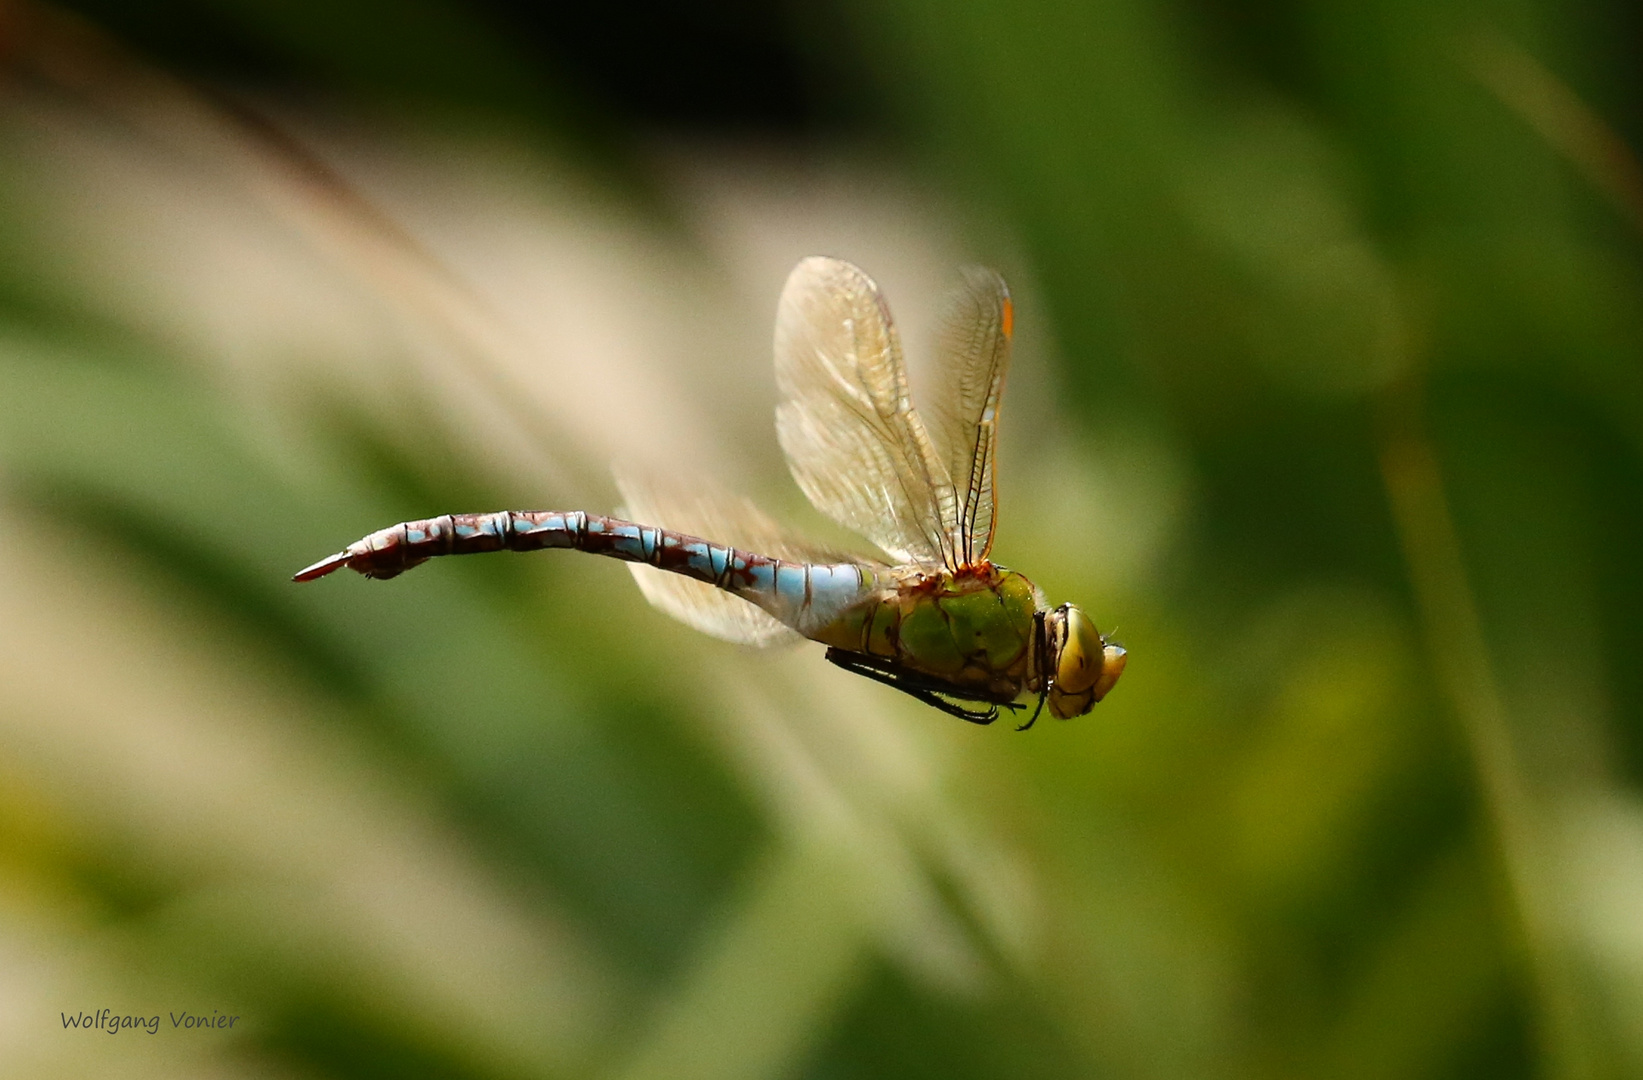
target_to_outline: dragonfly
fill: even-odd
[[[792,476],[816,509],[877,547],[886,559],[842,553],[784,529],[749,502],[709,489],[683,496],[656,484],[618,475],[625,503],[616,516],[557,510],[443,515],[381,529],[295,574],[295,582],[313,581],[345,566],[369,578],[389,579],[435,556],[509,550],[572,549],[626,561],[650,603],[690,626],[727,641],[762,646],[803,638],[824,644],[828,661],[972,723],[986,725],[1036,695],[1038,705],[1018,730],[1030,729],[1045,707],[1059,720],[1086,714],[1111,690],[1125,668],[1128,654],[1072,602],[1053,607],[1025,575],[989,561],[997,514],[995,467],[1000,405],[1011,354],[1014,308],[1004,280],[990,269],[967,268],[945,306],[937,348],[936,396],[928,425],[912,403],[900,340],[883,293],[865,271],[839,258],[809,257],[792,270],[779,301],[775,337],[778,436]]]

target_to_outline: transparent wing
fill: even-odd
[[[910,401],[901,348],[886,305],[873,281],[855,266],[837,259],[814,257],[802,260],[789,277],[779,304],[775,340],[776,374],[781,401],[777,410],[778,434],[794,478],[811,502],[834,520],[872,541],[897,561],[959,565],[957,498],[947,471]]]
[[[804,540],[783,529],[748,500],[691,480],[690,485],[669,483],[619,470],[614,477],[625,504],[618,513],[630,520],[671,529],[757,553],[795,561],[833,563],[859,560]],[[802,637],[754,604],[708,584],[642,564],[628,564],[642,593],[653,606],[697,630],[726,641],[762,647],[798,643]]]
[[[982,267],[965,268],[962,282],[946,302],[941,327],[935,397],[931,411],[932,432],[958,494],[959,557],[962,563],[980,562],[989,556],[996,519],[996,488],[994,468],[1000,402],[1011,353],[1014,308],[1002,277]]]

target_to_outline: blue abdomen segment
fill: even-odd
[[[373,578],[391,578],[435,556],[508,550],[575,549],[631,562],[640,562],[719,587],[755,604],[785,624],[807,635],[859,598],[872,582],[872,571],[854,563],[802,563],[773,558],[671,530],[579,511],[502,511],[497,513],[450,515],[399,524],[364,537],[349,548],[296,574],[296,581],[314,580],[344,566]]]

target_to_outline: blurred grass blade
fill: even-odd
[[[1600,191],[1635,229],[1643,233],[1643,164],[1618,133],[1575,93],[1572,88],[1526,50],[1498,30],[1477,34],[1468,55],[1475,76]]]
[[[1521,926],[1539,1006],[1539,1036],[1556,1078],[1593,1076],[1592,1048],[1586,1043],[1586,1022],[1548,880],[1550,847],[1523,776],[1466,569],[1465,557],[1444,490],[1439,462],[1425,434],[1414,393],[1406,385],[1393,393],[1379,451],[1382,472],[1402,548],[1430,662],[1463,733],[1481,795],[1483,808],[1510,891],[1510,901]]]

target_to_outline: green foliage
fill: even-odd
[[[202,2],[128,13],[86,4],[84,27],[42,9],[16,40],[16,87],[0,111],[0,711],[0,951],[22,957],[4,1032],[20,1075],[871,1077],[1623,1077],[1643,1072],[1643,412],[1639,169],[1616,134],[1638,124],[1603,76],[1602,10],[1466,3],[1215,6],[857,0],[800,21],[819,84],[841,80],[911,152],[900,162],[974,208],[970,245],[1021,267],[1022,386],[1005,420],[999,558],[1119,631],[1130,667],[1090,717],[1020,735],[961,724],[799,654],[755,655],[689,634],[646,608],[619,565],[564,556],[442,560],[399,581],[290,584],[292,571],[374,527],[444,511],[586,505],[612,444],[682,457],[683,429],[770,398],[725,358],[769,327],[718,290],[790,224],[767,212],[759,233],[685,236],[683,197],[624,153],[625,133],[467,7]],[[98,20],[178,67],[205,50],[174,36],[197,13],[267,71],[397,116],[354,144],[293,122],[337,175],[292,162],[261,127],[87,38]],[[702,371],[575,322],[589,309],[683,337],[714,325]],[[160,1013],[156,1037],[55,1031],[62,1009]],[[526,302],[484,271],[519,250],[560,276]],[[164,1018],[182,1008],[243,1014],[243,1028],[183,1038]],[[540,369],[509,368],[503,343],[530,337],[541,306]],[[712,424],[721,463],[751,456],[734,424]],[[896,220],[934,250],[951,239]]]

